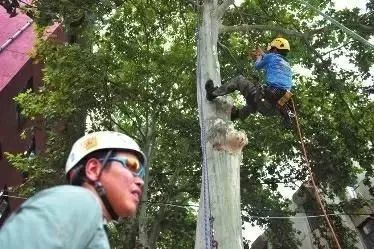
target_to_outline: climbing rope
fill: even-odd
[[[209,175],[209,171],[207,161],[207,147],[206,128],[204,123],[205,119],[203,104],[203,90],[201,84],[201,67],[198,61],[197,81],[199,88],[199,92],[201,93],[200,97],[199,106],[199,110],[201,133],[201,144],[203,163],[202,161],[203,191],[204,213],[204,222],[205,240],[205,244],[206,248],[217,249],[216,244],[214,239],[214,235],[213,224],[214,219],[211,212],[210,193]],[[199,58],[200,62],[199,44],[197,44],[197,51]],[[197,42],[199,42],[199,35],[197,38]],[[197,36],[199,33],[198,29]]]
[[[202,163],[203,198],[204,206],[204,222],[205,240],[205,244],[206,248],[213,248],[212,246],[213,228],[212,230],[213,225],[211,212],[210,205],[210,201],[209,178],[209,171],[207,163],[207,150],[206,145],[207,141],[206,136],[205,118],[203,104],[203,91],[201,85],[201,69],[198,61],[197,79],[197,83],[199,87],[199,92],[201,93],[199,105],[199,110],[201,133],[201,145],[203,162]],[[197,44],[197,52],[200,58],[199,48],[199,44]]]
[[[198,101],[199,118],[200,122],[201,132],[201,139],[202,159],[203,157],[202,166],[202,173],[203,195],[204,223],[205,249],[218,249],[218,244],[214,238],[214,232],[213,225],[214,219],[212,215],[211,210],[209,179],[209,171],[207,161],[207,140],[206,135],[205,118],[203,104],[203,91],[201,84],[202,80],[201,64],[199,62],[201,61],[201,57],[199,49],[200,37],[200,17],[197,17],[196,28],[197,26],[196,35],[196,43],[198,59],[197,72],[197,81],[198,87],[200,94],[200,101]],[[198,1],[196,0],[196,3],[198,7]]]
[[[329,218],[325,208],[322,202],[322,199],[319,193],[319,190],[316,184],[306,151],[305,146],[302,135],[301,129],[299,124],[298,117],[294,103],[293,99],[291,98],[292,107],[295,113],[295,118],[297,131],[300,141],[307,167],[310,177],[310,181],[314,189],[316,198],[318,203],[319,204],[326,222],[331,232],[338,249],[342,249],[341,248],[339,241],[332,225]],[[374,50],[374,45],[364,38],[358,34],[337,21],[333,18],[319,10],[319,9],[315,7],[307,1],[302,1],[302,4],[315,11],[329,21],[334,25],[339,28],[348,35],[364,44]]]
[[[332,225],[329,218],[325,208],[322,202],[321,196],[320,196],[318,187],[317,186],[315,182],[311,166],[307,155],[307,151],[306,151],[304,142],[300,126],[298,119],[298,115],[296,111],[295,105],[293,100],[291,97],[291,102],[293,110],[295,115],[295,119],[297,131],[299,138],[301,144],[302,150],[309,174],[310,180],[314,189],[316,198],[319,205],[321,209],[326,222],[331,232],[338,249],[342,249],[341,248],[339,241]]]

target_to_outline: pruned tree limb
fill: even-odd
[[[200,5],[198,1],[194,0],[186,0],[186,2],[191,4],[193,6],[198,10],[200,10],[202,7],[201,3]]]
[[[215,13],[218,19],[221,19],[223,16],[225,12],[230,5],[234,4],[234,0],[224,0],[221,5],[217,8]]]
[[[323,56],[324,56],[331,53],[331,52],[335,52],[334,51],[342,49],[342,48],[347,46],[348,45],[354,41],[350,41],[346,43],[345,43],[342,45],[328,51],[320,55]]]
[[[286,29],[279,26],[273,25],[253,25],[244,24],[240,25],[230,26],[220,25],[219,31],[220,33],[233,32],[246,32],[254,30],[262,30],[275,31],[288,35],[302,37],[307,37],[307,34],[301,33],[297,31],[293,30]]]

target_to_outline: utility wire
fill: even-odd
[[[325,214],[320,214],[322,215],[314,215],[296,216],[252,216],[248,215],[252,218],[267,219],[297,219],[314,218],[320,218],[325,217]],[[372,214],[354,214],[336,213],[333,213],[329,214],[326,215],[330,216],[344,216],[348,215],[365,216],[369,216]],[[305,214],[303,213],[298,213],[301,214]]]
[[[315,215],[295,216],[261,216],[247,215],[251,218],[268,219],[292,219],[311,218],[315,218],[324,217],[324,213],[319,215]],[[191,204],[185,204],[171,203],[159,202],[145,201],[141,201],[146,203],[159,205],[177,207],[186,209],[192,207],[199,208],[199,205]],[[372,213],[331,213],[326,215],[331,216],[343,216],[347,215],[360,216],[371,216],[371,218],[374,218]],[[2,196],[11,198],[27,200],[28,198],[13,195],[3,194],[5,195],[0,195],[1,198]],[[304,214],[306,213],[299,212],[295,214]]]
[[[157,202],[147,201],[143,201],[141,202],[146,202],[146,203],[159,205],[172,206],[176,207],[185,208],[192,207],[199,208],[199,205],[191,204],[181,204],[173,203]]]

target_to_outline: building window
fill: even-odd
[[[369,217],[359,228],[360,232],[364,240],[364,242],[368,249],[369,248],[374,248],[374,221],[372,217]]]
[[[16,118],[18,126],[19,129],[23,127],[24,123],[26,122],[26,118],[25,117],[22,113],[22,109],[21,107],[17,102],[16,107]]]
[[[16,107],[16,118],[18,126],[18,128],[22,128],[25,122],[26,122],[26,118],[22,113],[22,108],[17,102]],[[33,77],[31,77],[27,82],[24,88],[19,92],[22,93],[23,93],[30,89],[33,91]]]
[[[33,90],[33,77],[31,77],[28,81],[26,85],[24,90],[22,91],[25,92],[30,89],[31,89],[32,92]]]
[[[31,142],[28,147],[26,151],[24,153],[25,156],[29,158],[31,158],[35,157],[36,153],[36,139],[34,134],[32,134]]]
[[[321,215],[320,209],[316,199],[314,195],[314,193],[307,193],[307,199],[303,205],[304,210],[308,220],[309,226],[312,232],[316,231],[317,229],[319,232],[321,225],[323,225],[323,218],[315,217]]]

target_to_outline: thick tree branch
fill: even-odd
[[[323,56],[324,56],[331,53],[331,52],[335,52],[334,51],[342,49],[342,48],[347,46],[348,45],[354,41],[350,41],[346,43],[331,50],[320,55]]]
[[[187,3],[189,3],[197,9],[195,10],[200,10],[202,7],[201,3],[200,5],[198,1],[194,0],[186,0]]]
[[[359,27],[363,30],[369,32],[374,32],[374,27],[372,26],[362,24],[358,24]]]
[[[233,32],[246,32],[254,30],[261,30],[276,31],[283,34],[301,37],[306,37],[307,35],[303,33],[298,32],[294,30],[285,29],[279,26],[273,25],[253,25],[243,24],[241,25],[229,26],[221,25],[219,31],[220,33]]]
[[[215,13],[219,20],[220,19],[223,17],[223,16],[228,7],[234,3],[234,0],[224,0],[222,4],[217,8]]]

